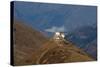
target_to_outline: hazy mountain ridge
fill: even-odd
[[[91,55],[93,56],[91,57],[95,57],[93,58],[98,59],[96,58],[97,54],[97,48],[96,50],[97,46],[97,29],[96,25],[92,26],[84,26],[74,30],[75,31],[73,31],[68,35],[67,35],[65,39],[67,38],[69,40],[74,43],[75,43],[76,46],[83,49],[84,51]],[[93,49],[94,46],[95,49]],[[93,50],[94,50],[94,51],[93,52]]]

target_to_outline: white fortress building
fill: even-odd
[[[64,39],[65,36],[63,32],[55,32],[54,37],[55,40],[60,40]]]

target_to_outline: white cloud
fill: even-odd
[[[52,27],[44,30],[47,32],[65,32],[65,27],[63,26],[59,27],[55,26]]]

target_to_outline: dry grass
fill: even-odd
[[[78,48],[68,41],[64,41],[58,42],[55,41],[51,38],[52,39],[48,39],[42,34],[38,31],[37,31],[18,21],[14,21],[14,30],[15,28],[14,37],[15,42],[14,47],[14,65],[21,65],[36,64],[46,64],[59,63],[72,62],[87,61],[92,61],[93,59],[89,56],[85,52]],[[63,46],[59,46],[59,44],[61,45]]]

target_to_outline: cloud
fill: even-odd
[[[65,32],[65,27],[63,26],[59,27],[55,26],[52,27],[44,30],[47,32]]]

